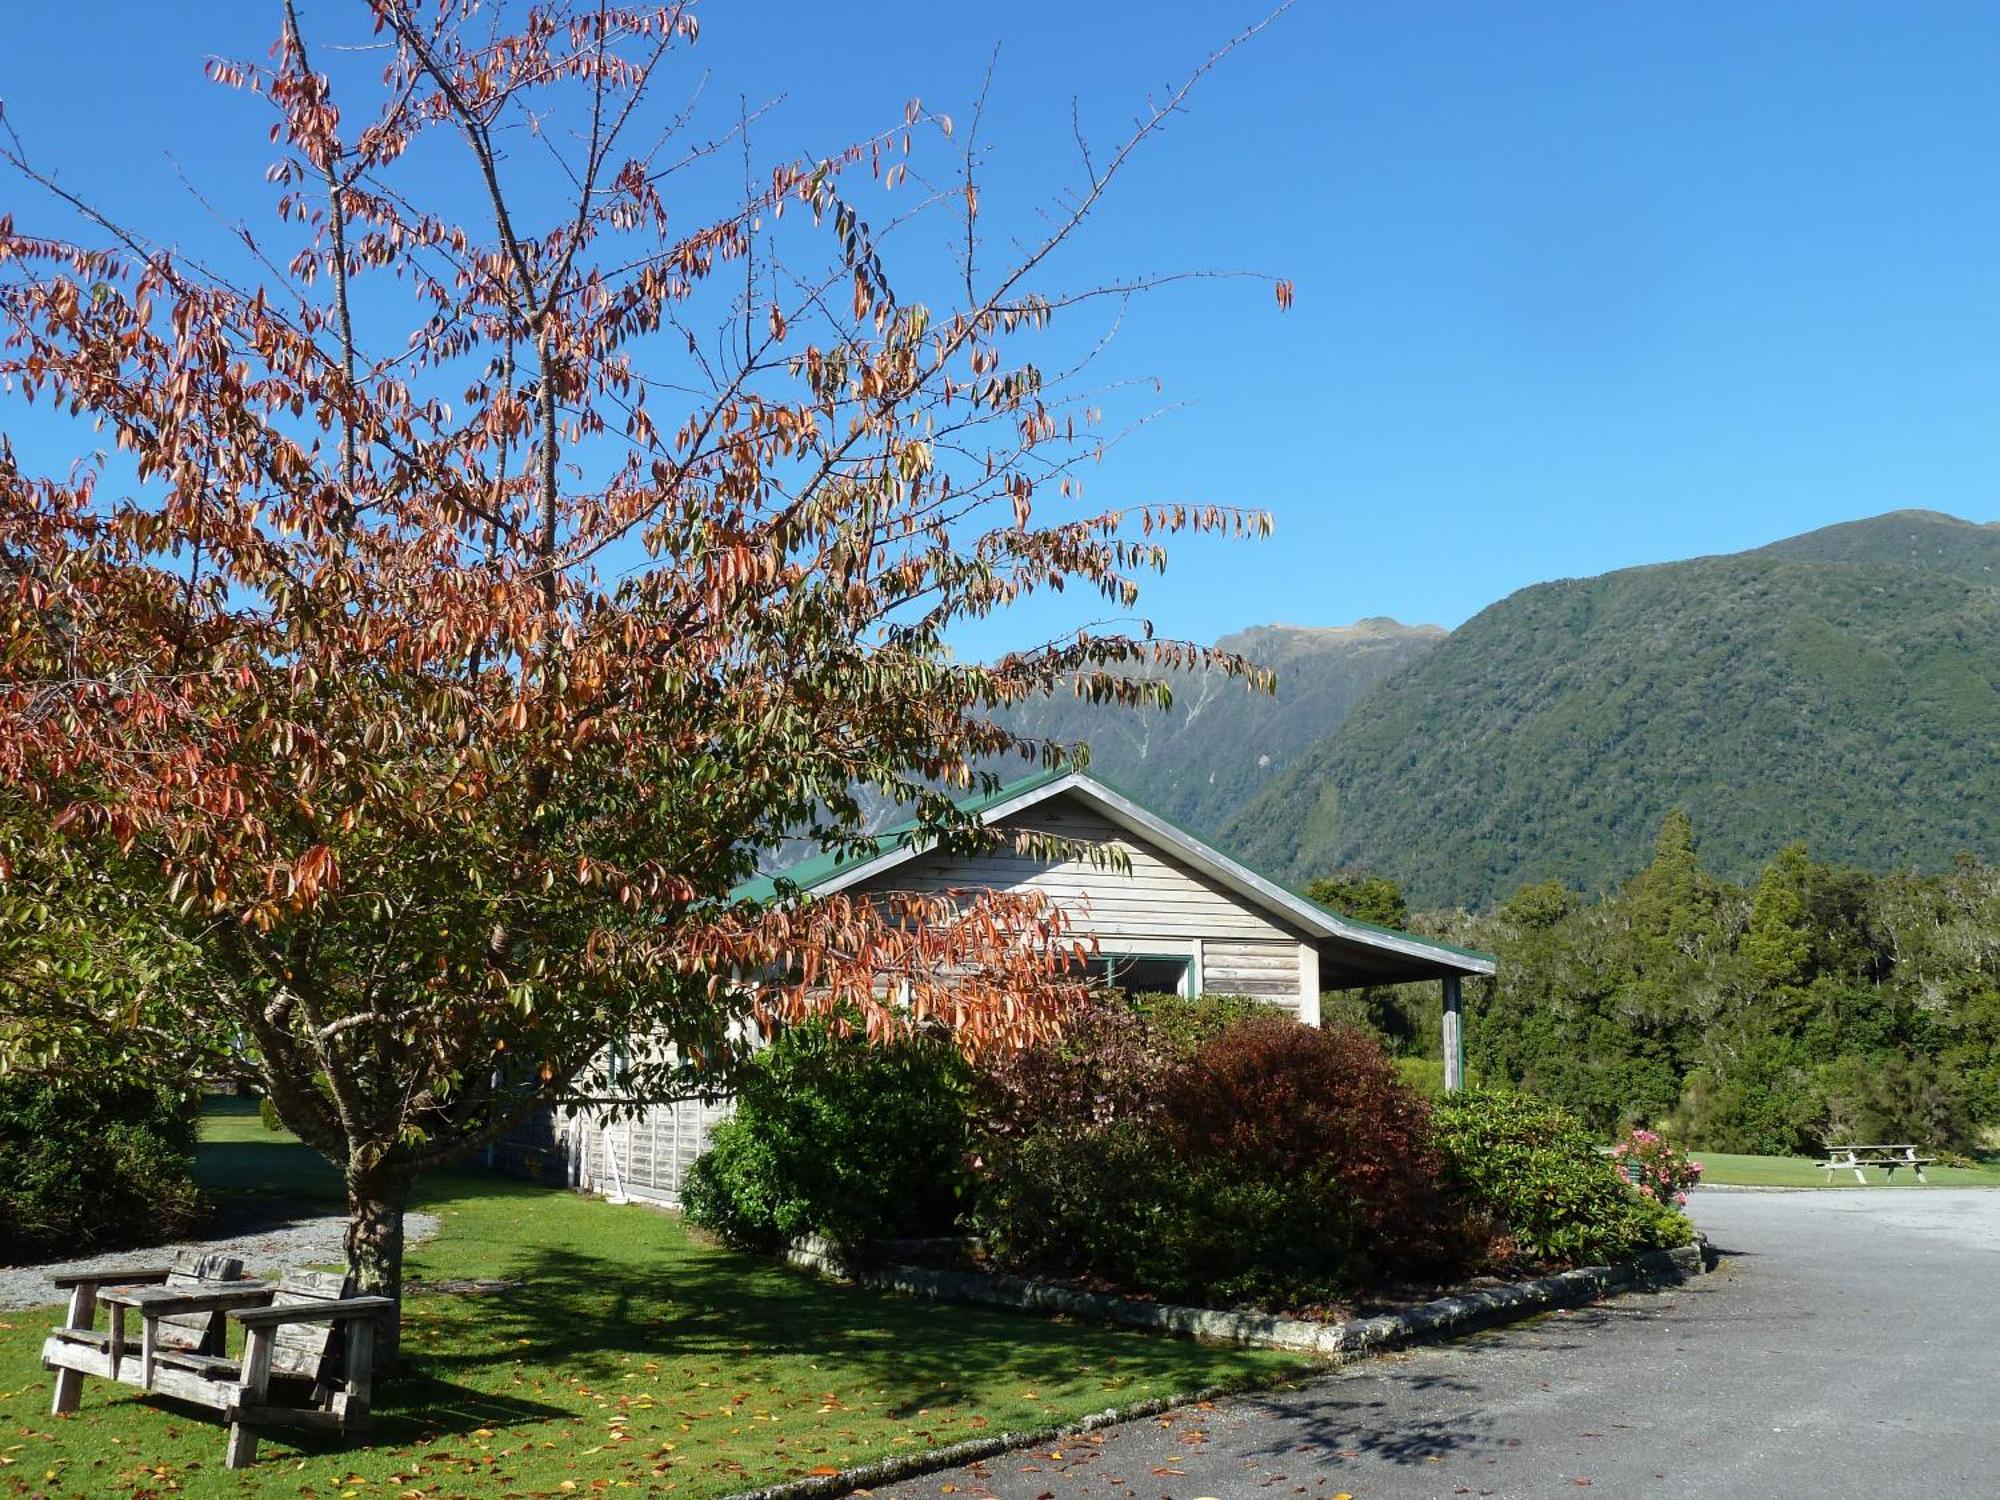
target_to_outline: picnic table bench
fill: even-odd
[[[54,1414],[76,1412],[85,1373],[210,1408],[229,1424],[224,1467],[243,1468],[253,1461],[260,1429],[279,1428],[344,1439],[370,1429],[374,1335],[379,1318],[396,1310],[391,1298],[353,1296],[351,1283],[338,1273],[293,1272],[276,1284],[240,1279],[241,1261],[208,1257],[169,1268],[139,1267],[55,1278],[71,1295],[66,1325],[54,1329],[43,1347],[43,1366],[55,1373]],[[242,1358],[227,1357],[225,1317],[245,1330]],[[126,1314],[137,1311],[143,1327],[137,1341],[126,1334]],[[94,1316],[100,1304],[111,1314],[109,1331],[97,1330]]]
[[[183,1254],[168,1266],[131,1265],[55,1276],[54,1286],[69,1295],[65,1324],[53,1330],[43,1349],[43,1366],[57,1373],[52,1410],[58,1416],[77,1410],[83,1375],[90,1374],[145,1388],[126,1363],[127,1356],[138,1355],[149,1374],[161,1348],[220,1354],[225,1340],[224,1307],[238,1304],[233,1296],[218,1306],[207,1306],[197,1294],[251,1294],[267,1302],[271,1293],[264,1284],[242,1280],[243,1262],[232,1256]],[[142,1312],[142,1335],[136,1343],[126,1335],[125,1313],[142,1293],[158,1298],[151,1313]],[[100,1303],[111,1310],[109,1331],[97,1330],[95,1317]]]
[[[1829,1146],[1827,1159],[1821,1163],[1830,1185],[1837,1170],[1852,1170],[1858,1183],[1867,1184],[1864,1168],[1880,1168],[1886,1180],[1892,1180],[1895,1169],[1906,1167],[1913,1171],[1918,1182],[1925,1183],[1924,1167],[1935,1163],[1936,1157],[1919,1155],[1917,1146],[1911,1143]]]

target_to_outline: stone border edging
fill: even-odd
[[[824,1274],[838,1274],[862,1287],[939,1299],[1064,1314],[1094,1321],[1216,1342],[1262,1346],[1324,1357],[1362,1354],[1418,1338],[1447,1335],[1530,1314],[1537,1309],[1578,1305],[1630,1287],[1677,1282],[1706,1269],[1701,1244],[1647,1253],[1618,1265],[1580,1268],[1540,1279],[1446,1297],[1398,1312],[1338,1323],[1144,1301],[1005,1274],[955,1271],[903,1265],[870,1268],[844,1267],[822,1242],[800,1242],[786,1257],[794,1264]]]
[[[1678,1284],[1709,1269],[1715,1255],[1706,1242],[1644,1254],[1617,1265],[1580,1268],[1528,1282],[1440,1299],[1392,1314],[1337,1324],[1137,1301],[1007,1275],[945,1271],[911,1266],[845,1268],[824,1242],[802,1241],[786,1254],[792,1264],[821,1274],[836,1275],[870,1289],[1068,1315],[1220,1342],[1255,1344],[1344,1361],[1405,1344],[1455,1335],[1526,1318],[1544,1310],[1588,1304],[1616,1292]],[[1075,1422],[1017,1433],[1002,1433],[914,1453],[892,1455],[830,1475],[809,1476],[731,1495],[728,1500],[819,1500],[1079,1435],[1110,1425],[1150,1417],[1177,1407],[1282,1384],[1316,1367],[1302,1367],[1093,1413]]]

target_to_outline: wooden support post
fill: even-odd
[[[345,1391],[340,1398],[339,1410],[343,1428],[349,1431],[366,1430],[372,1423],[372,1376],[375,1324],[367,1319],[349,1320],[344,1326]]]
[[[51,1410],[51,1415],[65,1415],[75,1413],[79,1407],[83,1372],[74,1368],[63,1367],[56,1370],[54,1392]]]
[[[94,1327],[98,1287],[95,1282],[80,1282],[71,1288],[66,1324],[69,1328],[88,1330]],[[51,1415],[73,1414],[79,1408],[83,1371],[65,1367],[56,1369]]]
[[[1318,949],[1314,944],[1303,942],[1299,944],[1299,970],[1300,974],[1298,1019],[1305,1024],[1317,1027],[1321,1024],[1320,968]]]
[[[246,1416],[254,1417],[258,1409],[267,1402],[277,1329],[267,1324],[248,1329],[241,1373],[241,1384],[237,1392],[225,1450],[225,1469],[248,1468],[254,1461],[258,1439]]]
[[[109,1361],[109,1378],[115,1381],[119,1379],[125,1342],[125,1306],[114,1301],[110,1306],[110,1342],[108,1347]]]
[[[1464,1067],[1462,1027],[1461,981],[1458,975],[1449,975],[1442,979],[1443,1005],[1442,1023],[1444,1066],[1444,1088],[1448,1093],[1461,1091],[1464,1086]]]

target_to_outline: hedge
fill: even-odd
[[[193,1098],[167,1089],[11,1073],[0,1077],[0,1261],[16,1263],[161,1242],[189,1233],[199,1222],[204,1206],[193,1176],[197,1113]]]

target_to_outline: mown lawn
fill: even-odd
[[[519,1280],[519,1289],[489,1296],[414,1296],[405,1305],[409,1375],[378,1392],[379,1434],[368,1448],[307,1451],[267,1438],[254,1471],[223,1471],[221,1427],[189,1410],[89,1380],[78,1416],[51,1419],[38,1345],[56,1310],[0,1313],[0,1494],[370,1497],[564,1495],[626,1489],[703,1497],[991,1432],[1046,1425],[1109,1406],[1235,1379],[1272,1379],[1297,1361],[1272,1351],[1227,1349],[845,1289],[693,1241],[671,1215],[462,1172],[434,1178],[418,1206],[442,1217],[439,1235],[411,1252],[409,1270],[420,1277]],[[264,1132],[253,1115],[210,1116],[203,1176],[219,1192],[266,1185],[292,1196],[331,1194],[333,1175],[296,1141]]]
[[[1704,1165],[1703,1181],[1708,1184],[1750,1186],[1837,1187],[1859,1188],[1851,1171],[1837,1171],[1831,1184],[1818,1159],[1703,1152],[1690,1153]],[[1928,1185],[1940,1187],[2000,1187],[2000,1167],[1986,1164],[1972,1168],[1936,1166],[1924,1168]],[[1898,1169],[1890,1180],[1878,1169],[1868,1168],[1868,1187],[1875,1188],[1888,1183],[1898,1188],[1922,1186],[1907,1168]]]

